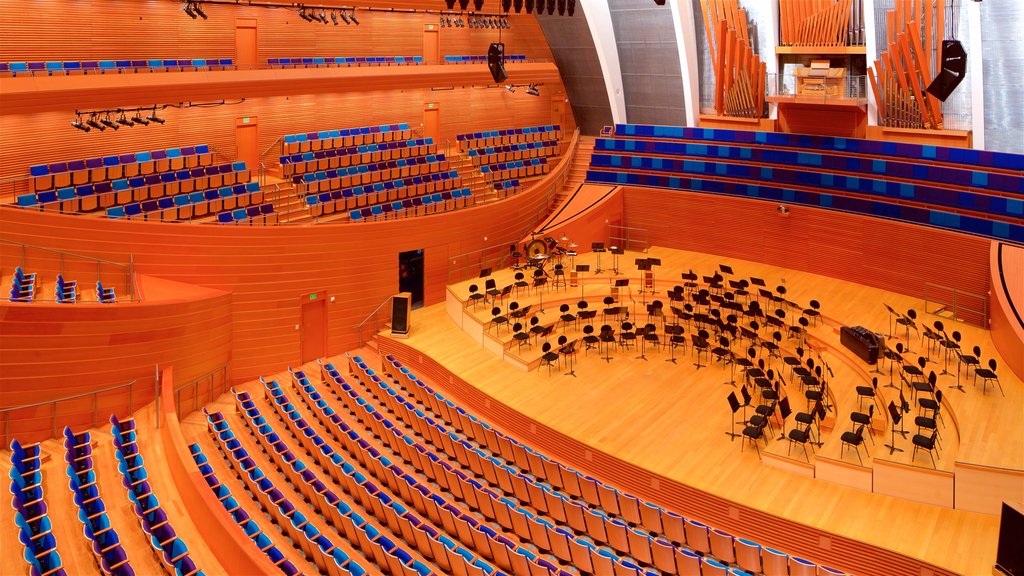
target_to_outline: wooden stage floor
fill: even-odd
[[[699,275],[711,275],[721,263],[732,266],[736,278],[762,277],[771,289],[783,282],[788,288],[787,299],[804,306],[814,297],[821,302],[824,322],[811,329],[810,343],[835,372],[831,382],[834,406],[824,430],[824,445],[806,460],[798,445],[788,456],[789,441],[772,439],[760,455],[746,442],[726,436],[733,418],[727,404],[729,369],[715,364],[696,370],[689,349],[672,364],[667,350],[647,351],[648,361],[637,359],[638,351],[613,352],[611,361],[602,360],[596,350],[577,354],[576,377],[563,375],[565,367],[549,376],[547,367],[524,372],[525,364],[537,360],[540,345],[520,355],[516,346],[508,347],[509,329],[494,339],[487,335],[490,305],[466,308],[462,330],[449,314],[460,316],[470,283],[484,287],[481,278],[450,285],[448,302],[412,312],[412,331],[406,343],[497,400],[535,420],[598,449],[656,473],[756,509],[905,554],[965,574],[988,574],[994,561],[999,518],[992,515],[953,508],[954,478],[964,465],[1009,470],[1011,489],[1024,495],[1024,386],[1009,370],[1000,370],[1005,397],[990,387],[986,395],[970,379],[962,378],[966,392],[949,389],[956,376],[939,376],[944,396],[942,446],[936,471],[924,451],[912,459],[917,405],[911,407],[906,439],[896,436],[896,445],[906,451],[891,456],[884,446],[890,438],[886,421],[876,416],[876,431],[862,449],[863,465],[848,447],[843,455],[840,434],[851,429],[850,413],[859,407],[854,387],[870,383],[870,367],[839,344],[839,325],[861,325],[887,334],[889,318],[883,302],[903,312],[912,307],[919,312],[919,324],[932,324],[938,317],[923,313],[924,303],[918,299],[836,279],[734,259],[654,247],[646,256],[661,258],[656,293],[669,309],[665,291],[682,282],[679,274],[691,268]],[[943,318],[947,331],[960,330],[967,348],[980,344],[986,359],[996,352],[985,330]],[[560,303],[577,303],[581,287],[544,291],[544,324],[556,320]],[[593,307],[609,292],[611,272],[586,274],[582,291]],[[643,254],[629,253],[620,258],[621,279],[629,276],[636,292],[640,276],[632,262]],[[899,396],[895,389],[882,387],[889,381],[888,364],[879,377],[880,405]],[[970,499],[983,495],[956,488],[957,508],[984,508]],[[786,388],[796,413],[807,407],[803,394],[792,382]],[[498,288],[513,281],[511,269],[495,272]],[[510,300],[540,308],[538,298],[522,295]],[[911,332],[910,345],[915,352],[924,350],[919,336]],[[633,293],[640,319],[646,319],[641,295]],[[575,262],[594,264],[594,254],[578,255]],[[929,364],[925,371],[942,371],[942,362]],[[792,351],[797,341],[783,342],[783,351]],[[574,329],[564,331],[570,340],[582,335]],[[606,253],[601,264],[612,264]]]

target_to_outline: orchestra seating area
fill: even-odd
[[[597,183],[644,186],[747,197],[833,209],[932,226],[1004,240],[1024,241],[1024,178],[1019,155],[974,150],[866,140],[728,130],[634,125],[616,125],[611,136],[597,139],[586,180]]]
[[[85,74],[106,74],[129,73],[187,71],[229,70],[234,68],[234,61],[230,58],[215,58],[207,59],[198,58],[194,59],[150,59],[116,60],[58,61],[0,62],[0,76],[5,75],[16,76],[23,75],[42,76]]]
[[[444,60],[444,64],[487,64],[487,55],[445,55]],[[505,63],[519,63],[527,61],[527,57],[522,54],[504,54]]]

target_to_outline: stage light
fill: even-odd
[[[330,22],[324,10],[321,9],[318,16],[316,17],[318,21],[326,25]]]
[[[107,128],[96,120],[96,116],[94,113],[86,123],[87,125],[100,131],[103,131]]]
[[[130,120],[135,124],[144,126],[148,126],[150,122],[141,116],[141,112],[137,112],[135,116]]]
[[[354,8],[349,14],[349,18],[356,26],[360,25],[360,21],[359,21],[356,16]]]
[[[516,90],[514,86],[512,85],[505,85],[505,87],[504,88],[510,93],[514,94]]]
[[[304,20],[308,22],[309,21],[311,21],[311,17],[306,13],[306,7],[301,7],[299,13],[299,17]]]
[[[193,8],[192,2],[184,2],[183,5],[183,11],[194,20],[197,18],[197,15]]]
[[[100,123],[106,127],[115,130],[119,130],[120,127],[114,122],[109,119],[109,117],[105,117],[100,119]]]
[[[76,121],[71,121],[71,126],[84,132],[88,133],[92,129],[87,124],[83,123],[80,114]]]
[[[208,18],[207,14],[202,10],[200,2],[193,3],[194,10],[199,16],[205,20],[209,19]]]
[[[337,26],[339,25],[339,21],[337,13],[335,11],[331,11],[330,16],[331,19],[334,25]]]
[[[540,94],[539,90],[537,89],[536,85],[532,84],[531,83],[526,90],[526,94],[533,96],[539,96]]]
[[[152,113],[147,117],[147,120],[161,124],[165,124],[166,120],[158,117],[156,113],[156,109],[154,108]]]
[[[130,120],[122,113],[121,117],[116,120],[116,123],[124,126],[131,127],[135,124]]]
[[[340,14],[342,20],[346,25],[350,25],[351,24],[351,20],[349,16],[343,11]]]

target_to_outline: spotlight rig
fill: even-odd
[[[208,15],[203,11],[200,2],[190,0],[183,3],[183,11],[194,20],[200,17],[205,20],[208,19]]]
[[[221,101],[196,103],[192,102],[173,104],[160,104],[141,107],[108,109],[87,111],[75,110],[76,119],[69,123],[72,127],[85,133],[95,130],[101,132],[110,129],[116,131],[123,127],[148,126],[152,123],[163,125],[167,120],[157,115],[159,110],[170,108],[202,108],[213,107],[244,102],[244,98],[234,102]],[[144,118],[143,113],[147,114]],[[85,117],[89,118],[83,121]]]

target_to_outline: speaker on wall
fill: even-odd
[[[488,66],[491,73],[492,77],[496,83],[502,83],[507,77],[504,67],[504,43],[491,43],[488,52]]]
[[[411,301],[411,293],[407,292],[403,292],[392,296],[392,326],[391,331],[392,335],[404,336],[408,334],[410,329]]]
[[[967,53],[959,40],[943,40],[940,72],[927,88],[927,92],[944,102],[960,84],[965,76],[967,63]]]

